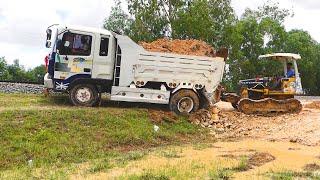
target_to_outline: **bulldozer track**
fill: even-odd
[[[300,101],[296,99],[279,100],[271,99],[273,98],[268,98],[260,100],[254,100],[246,98],[245,99],[241,99],[238,104],[238,108],[240,112],[242,112],[246,114],[259,114],[280,113],[300,113],[302,109],[302,105]]]

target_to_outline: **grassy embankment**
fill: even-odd
[[[106,179],[113,177],[120,179],[229,179],[243,173],[250,171],[251,167],[248,154],[244,154],[238,157],[228,156],[223,156],[226,151],[222,151],[213,145],[214,139],[210,138],[207,131],[192,125],[184,118],[180,118],[177,123],[164,122],[157,124],[160,128],[159,132],[154,132],[154,125],[151,120],[146,109],[140,106],[148,107],[149,105],[104,102],[100,108],[79,108],[70,106],[66,96],[58,96],[47,98],[40,95],[6,94],[0,94],[0,179],[77,179],[81,178]],[[256,176],[274,179],[286,179],[303,178],[320,179],[317,173],[320,169],[317,165],[313,165],[311,170],[300,171],[284,170],[270,171]],[[155,106],[151,108],[160,108]]]
[[[99,108],[78,108],[70,106],[66,96],[59,96],[48,98],[38,95],[10,94],[0,94],[0,135],[1,139],[0,144],[0,177],[5,177],[9,174],[32,176],[55,176],[60,174],[64,175],[72,173],[76,169],[78,164],[87,163],[93,165],[87,169],[94,172],[103,169],[125,163],[127,161],[141,158],[150,148],[167,145],[206,141],[206,131],[192,125],[182,118],[176,123],[170,123],[164,122],[158,125],[161,129],[157,132],[154,131],[154,124],[151,122],[146,109],[134,107],[126,108],[129,106],[138,106],[138,104],[125,105],[125,107],[109,106],[106,102]],[[109,162],[110,160],[115,162],[111,163],[100,162],[96,164],[96,160]]]

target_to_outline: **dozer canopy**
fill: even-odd
[[[259,56],[259,59],[264,59],[277,60],[281,61],[296,60],[300,60],[301,58],[302,57],[298,54],[288,53],[274,53],[272,54],[268,54]]]

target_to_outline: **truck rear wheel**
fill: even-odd
[[[73,105],[77,106],[81,106],[90,107],[95,106],[100,102],[100,98],[101,99],[97,89],[94,85],[88,84],[78,84],[71,88],[69,95],[71,101]]]
[[[196,93],[190,90],[180,90],[171,97],[170,102],[170,110],[179,115],[189,114],[198,110],[199,108],[199,98]]]

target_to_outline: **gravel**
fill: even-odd
[[[0,82],[0,93],[20,93],[35,94],[39,94],[43,93],[44,87],[43,85],[33,84],[16,83]]]

